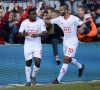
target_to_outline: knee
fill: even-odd
[[[28,60],[27,62],[26,60],[26,66],[29,67],[32,65],[32,60]]]
[[[40,60],[35,62],[35,66],[39,68],[40,66],[41,61]]]
[[[71,62],[72,58],[67,56],[65,56],[64,59],[64,63],[68,63],[67,64]]]

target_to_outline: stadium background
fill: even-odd
[[[77,7],[82,4],[86,4],[87,4],[88,8],[91,10],[96,10],[96,8],[100,6],[100,0],[84,0],[84,2],[82,3],[81,0],[74,0],[74,2],[70,2],[70,0],[60,0],[60,1],[64,1],[69,5],[69,9],[75,11],[73,12],[77,13]],[[59,0],[41,0],[40,1],[44,1],[45,4],[49,4],[50,6],[56,8],[54,9],[59,9],[60,3]],[[27,6],[27,3],[29,0],[16,0],[20,6],[22,6],[25,10]],[[10,2],[10,0],[0,0],[1,1],[5,2],[4,3],[4,9],[6,12],[6,7],[8,7],[10,5],[14,6],[13,3]],[[32,1],[34,6],[35,3],[34,1],[39,1],[39,0],[32,0],[31,1]]]
[[[60,4],[59,0],[46,0],[44,1],[49,1],[44,3],[49,4],[50,4],[51,7],[57,6],[54,8],[59,9]],[[27,1],[30,1],[28,0],[18,0],[18,4],[24,8],[25,10],[27,6]],[[12,3],[8,0],[0,0],[1,1],[5,2],[4,3],[4,9],[6,12],[6,7],[8,7],[10,5],[14,6],[13,3]],[[76,13],[77,11],[77,6],[82,4],[79,0],[75,0],[73,4],[73,8]],[[70,10],[71,8],[71,4],[69,0],[66,0],[66,2],[69,6]]]

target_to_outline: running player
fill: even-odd
[[[64,57],[64,61],[58,77],[54,80],[52,82],[53,84],[57,84],[59,83],[66,72],[68,68],[68,64],[70,63],[73,64],[78,67],[79,71],[78,73],[78,77],[81,77],[83,72],[84,66],[85,65],[82,65],[74,58],[78,44],[78,39],[76,34],[77,30],[77,26],[80,25],[84,26],[83,22],[77,17],[69,14],[68,9],[68,5],[66,4],[64,4],[60,6],[60,10],[61,16],[58,17],[54,19],[48,20],[43,20],[47,23],[58,24],[63,31],[64,32],[63,47]],[[80,33],[83,33],[83,31],[80,31]]]
[[[46,35],[46,29],[44,21],[38,17],[37,18],[36,9],[29,9],[28,12],[29,19],[24,20],[21,25],[19,31],[19,36],[25,36],[24,50],[24,54],[26,62],[25,70],[26,76],[27,81],[26,86],[31,86],[31,79],[32,81],[32,82],[35,86],[36,82],[35,78],[37,71],[38,73],[38,71],[40,67],[41,58],[42,52],[41,37]],[[34,60],[35,64],[34,64],[32,73],[31,75],[31,70],[32,58],[34,58]]]

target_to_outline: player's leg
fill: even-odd
[[[82,66],[74,57],[76,52],[77,47],[72,46],[72,47],[69,48],[69,51],[72,55],[73,56],[70,63],[78,67],[79,69],[83,67]]]
[[[72,64],[78,67],[78,69],[81,69],[82,67],[82,65],[74,58],[72,58],[71,63]]]
[[[78,62],[75,58],[73,58],[75,56],[76,50],[78,45],[76,41],[74,42],[75,43],[71,45],[68,51],[71,52],[72,55],[71,56],[72,56],[71,62],[70,63],[78,67],[79,70],[78,75],[80,77],[82,76],[83,70],[84,69],[84,65],[81,64],[81,63]],[[75,45],[74,45],[75,44]]]
[[[64,56],[64,62],[60,71],[59,75],[56,80],[52,81],[52,83],[57,84],[59,83],[62,78],[65,74],[68,68],[68,64],[73,61],[72,58],[73,56],[74,58],[76,51],[77,47],[77,43],[75,47],[75,45],[69,47],[63,46]],[[82,76],[83,68],[81,64],[78,63],[78,65],[80,65],[80,67],[78,75],[81,76]]]
[[[34,59],[34,63],[35,63],[33,67],[32,75],[31,76],[32,82],[35,86],[36,82],[35,77],[40,68],[41,58],[42,51],[40,50],[38,50],[34,52],[33,55]]]
[[[68,64],[71,62],[71,57],[70,57],[66,46],[63,46],[64,56],[64,61],[59,74],[56,80],[52,81],[53,84],[58,84],[61,80],[62,78],[65,74],[68,68]]]
[[[56,61],[58,66],[61,62],[60,58],[59,60],[58,49],[58,43],[59,43],[61,42],[57,39],[52,39],[51,44],[52,42],[54,56],[56,57]]]
[[[25,58],[26,62],[25,70],[26,78],[27,82],[25,86],[31,86],[31,81],[30,77],[31,71],[32,59],[32,53],[27,53],[29,54],[25,54]]]
[[[72,58],[68,56],[64,56],[64,62],[60,71],[58,78],[57,77],[58,82],[60,82],[62,78],[65,74],[68,68],[68,64],[70,63],[71,59]]]
[[[74,58],[72,58],[71,64],[72,64],[78,67],[79,71],[78,73],[78,77],[81,77],[83,73],[83,69],[85,68],[84,63],[83,65],[80,63]]]

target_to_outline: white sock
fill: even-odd
[[[79,68],[77,69],[81,69],[82,67],[82,65],[74,58],[72,58],[71,64],[73,64]]]
[[[32,76],[35,77],[39,69],[40,68],[37,68],[34,64],[33,69]]]
[[[63,64],[58,77],[57,79],[60,83],[60,81],[66,72],[68,68],[68,64],[63,63]]]
[[[30,75],[31,71],[31,67],[27,67],[26,65],[25,69],[26,77],[27,82],[31,82]]]

